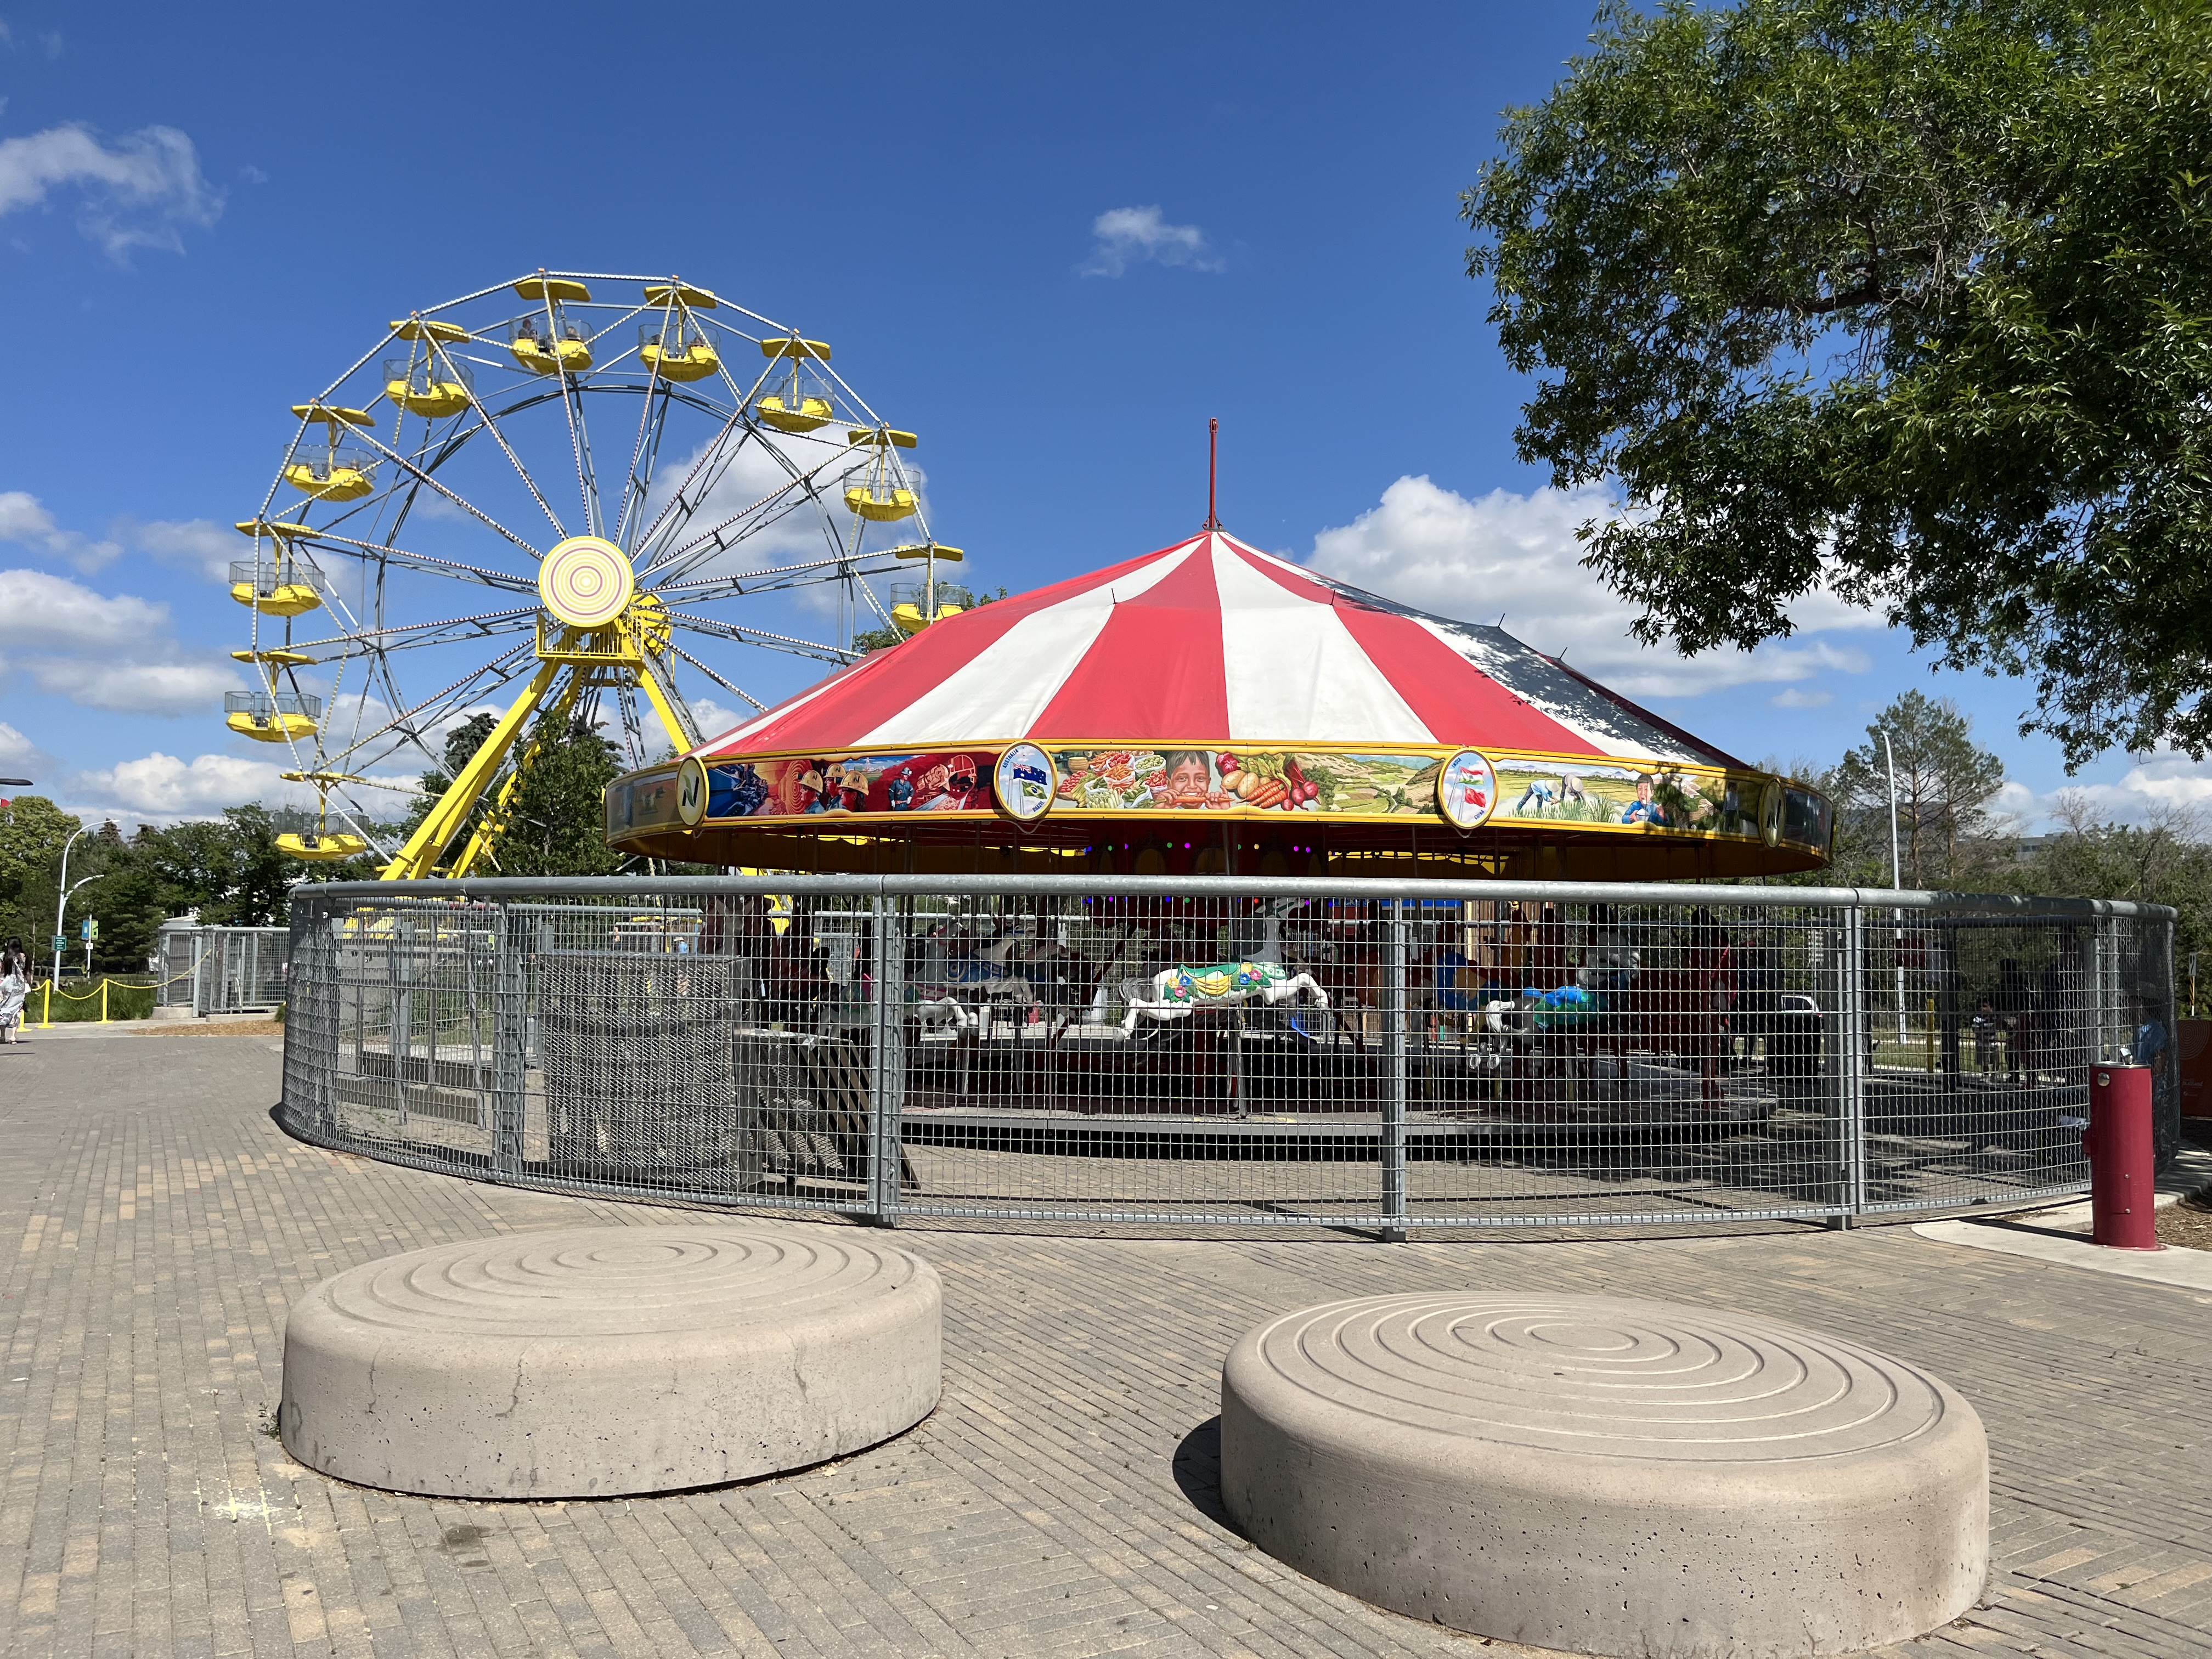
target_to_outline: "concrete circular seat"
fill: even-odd
[[[1222,1493],[1227,1511],[1257,1546],[1311,1577],[1382,1607],[1485,1637],[1599,1655],[1784,1655],[1849,1651],[1913,1638],[1972,1606],[1987,1576],[1988,1462],[1984,1430],[1973,1409],[1936,1376],[1854,1344],[1746,1316],[1638,1300],[1453,1293],[1354,1299],[1291,1313],[1247,1332],[1224,1362],[1220,1431]]]
[[[306,1465],[351,1482],[424,1494],[487,1498],[540,1498],[640,1493],[723,1483],[807,1466],[890,1438],[930,1413],[940,1392],[940,1285],[934,1269],[915,1255],[831,1227],[787,1231],[710,1224],[578,1229],[514,1235],[407,1253],[325,1279],[291,1309],[285,1332],[280,1431],[288,1450]]]

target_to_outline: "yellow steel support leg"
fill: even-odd
[[[479,858],[489,854],[507,823],[512,801],[530,765],[544,746],[549,731],[564,732],[581,691],[592,680],[588,671],[573,672],[560,695],[540,714],[527,744],[458,860],[454,861],[448,873],[456,878],[468,874]]]
[[[640,650],[638,663],[641,681],[677,753],[682,755],[699,742],[697,734],[691,732],[665,688],[649,655]]]
[[[431,876],[446,847],[479,799],[529,719],[560,672],[562,664],[544,660],[533,677],[409,841],[380,872],[381,879],[415,879]]]

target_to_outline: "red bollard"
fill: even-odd
[[[2160,1249],[2154,1231],[2155,1162],[2153,1133],[2152,1067],[2142,1066],[2097,1065],[2092,1068],[2090,1124],[2083,1140],[2091,1163],[2094,1242],[2118,1249],[2149,1250]]]

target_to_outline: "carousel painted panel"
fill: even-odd
[[[820,815],[862,815],[988,811],[992,804],[990,773],[995,757],[987,752],[964,750],[884,755],[783,757],[704,763],[707,819],[806,818]]]
[[[1285,815],[1361,822],[1444,819],[1461,827],[1557,825],[1580,832],[1718,836],[1826,848],[1832,830],[1832,807],[1817,793],[1764,775],[1614,758],[1374,749],[1054,746],[1048,750],[1024,742],[1005,749],[702,759],[618,779],[607,793],[610,835],[712,822],[887,818],[921,813],[981,816],[1004,810],[1028,823],[1045,815],[1208,814]]]
[[[1435,786],[1444,757],[1422,753],[1186,748],[1055,749],[1052,757],[1060,776],[1055,808],[1114,813],[1249,810],[1352,817],[1427,817],[1435,811]]]
[[[1758,838],[1762,835],[1759,811],[1768,780],[1758,776],[1710,772],[1668,765],[1501,756],[1497,762],[1499,795],[1496,817],[1502,821],[1571,824],[1578,828],[1642,828]]]

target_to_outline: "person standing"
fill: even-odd
[[[12,1046],[21,1042],[19,1033],[29,988],[29,961],[19,938],[11,936],[0,945],[0,1042]]]

